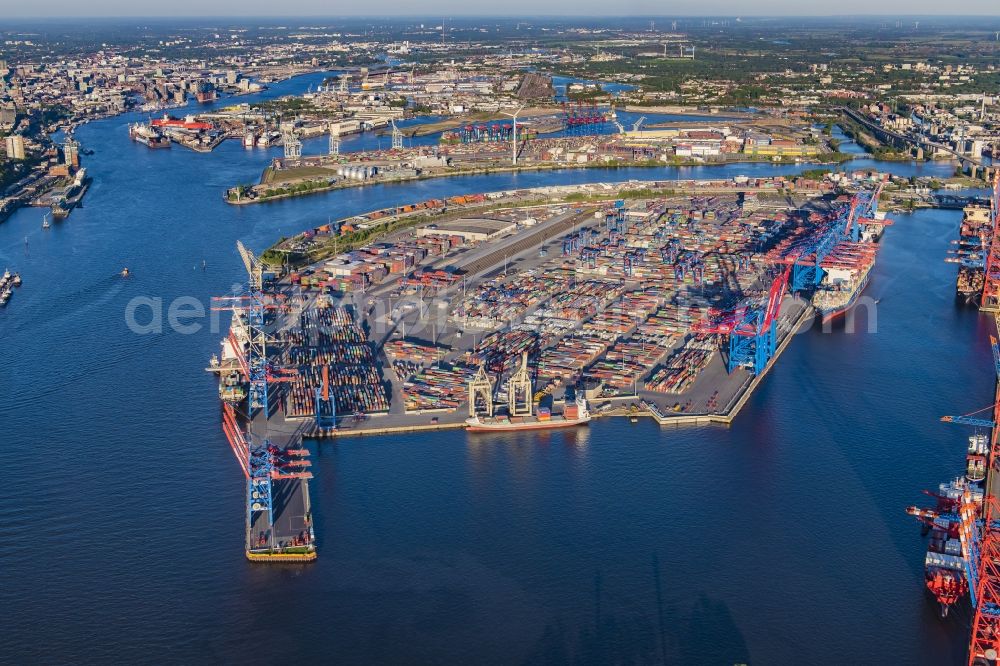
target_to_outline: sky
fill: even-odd
[[[530,17],[539,15],[632,16],[772,16],[877,15],[881,16],[946,15],[983,15],[1000,16],[1000,0],[962,0],[958,3],[945,3],[938,0],[841,0],[835,3],[797,0],[760,0],[752,3],[736,0],[686,0],[667,2],[660,0],[624,0],[610,4],[605,0],[548,0],[542,4],[534,0],[513,0],[486,3],[467,0],[383,0],[374,14],[380,17],[426,15],[434,16],[497,15]],[[0,29],[5,17],[94,17],[163,16],[167,17],[306,16],[373,16],[374,5],[368,3],[316,0],[285,0],[279,2],[256,0],[170,0],[164,3],[142,3],[131,0],[43,0],[39,3],[21,0],[0,0]]]

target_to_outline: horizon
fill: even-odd
[[[245,13],[245,6],[233,0],[224,0],[213,5],[213,13],[188,13],[184,10],[172,15],[121,12],[110,8],[124,6],[119,0],[104,0],[88,6],[87,13],[74,13],[71,9],[65,13],[31,14],[8,10],[6,20],[47,22],[65,20],[209,20],[216,19],[262,20],[302,19],[307,20],[431,20],[442,16],[447,19],[591,20],[596,19],[739,19],[821,19],[896,20],[913,18],[922,20],[984,18],[1000,18],[1000,5],[991,0],[970,0],[970,12],[959,14],[947,11],[885,12],[886,5],[878,5],[880,12],[867,12],[862,9],[870,5],[859,0],[850,0],[844,5],[845,11],[837,13],[799,13],[803,5],[784,0],[772,2],[768,11],[739,12],[720,7],[705,12],[705,3],[698,3],[700,11],[679,10],[669,13],[658,13],[650,7],[651,11],[642,11],[643,6],[656,4],[643,0],[635,3],[635,10],[627,12],[580,12],[578,6],[567,5],[564,10],[544,13],[529,13],[516,2],[508,12],[479,13],[462,11],[461,4],[447,0],[433,4],[423,13],[402,12],[379,15],[340,12],[335,15],[321,12],[297,11],[278,13]],[[65,0],[56,0],[54,6],[72,8],[78,6]],[[795,6],[796,12],[785,12],[778,9],[782,5]],[[199,6],[187,0],[180,0],[177,4],[182,7]],[[730,4],[723,0],[708,3],[710,7]],[[218,12],[218,6],[230,6],[230,13]],[[904,8],[912,10],[914,4],[907,2]],[[298,0],[302,4],[311,4],[311,0]],[[105,5],[109,10],[93,9]],[[851,11],[851,5],[860,8]],[[932,7],[941,6],[927,2]]]

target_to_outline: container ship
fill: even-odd
[[[923,534],[929,536],[925,561],[925,585],[939,604],[941,616],[946,618],[952,606],[968,594],[976,575],[975,569],[978,565],[969,549],[975,541],[976,522],[980,515],[984,492],[978,484],[959,477],[948,483],[941,483],[937,493],[925,492],[936,499],[936,505],[933,509],[911,506],[906,509],[907,513],[917,518],[923,527]]]
[[[977,434],[969,437],[969,443],[967,455],[966,474],[966,479],[972,483],[980,483],[984,481],[986,477],[986,468],[989,449],[989,440],[986,434]]]
[[[831,250],[820,262],[824,275],[813,296],[812,302],[824,323],[843,315],[853,308],[869,282],[884,228],[893,222],[886,219],[885,213],[877,210],[877,203],[881,188],[880,184],[876,190],[868,195],[868,202],[859,201],[867,213],[858,211],[859,216],[855,218],[860,195],[856,195],[847,214],[848,229],[854,233],[836,243]]]
[[[925,586],[938,602],[942,618],[946,617],[951,607],[966,595],[974,585],[978,563],[974,561],[973,545],[977,539],[976,532],[984,497],[982,483],[986,480],[989,439],[985,434],[978,433],[968,438],[965,476],[939,485],[938,493],[923,491],[937,501],[934,508],[909,507],[905,510],[923,525],[923,534],[929,538],[925,560]]]
[[[542,407],[538,408],[536,414],[515,415],[499,414],[492,417],[473,416],[466,420],[466,429],[471,432],[485,432],[546,429],[571,427],[586,424],[592,419],[587,407],[586,400],[578,397],[574,402],[566,405],[562,414],[552,414],[549,409]]]
[[[975,305],[979,302],[984,284],[984,267],[988,248],[992,240],[992,228],[989,221],[990,212],[989,207],[980,205],[970,205],[963,208],[963,218],[960,226],[959,239],[951,242],[958,247],[949,250],[949,256],[946,261],[959,264],[956,280],[956,299],[967,305]]]
[[[859,264],[849,267],[830,267],[813,297],[813,304],[819,313],[824,323],[843,315],[853,307],[868,284],[875,259],[874,252],[870,255],[865,256]]]
[[[471,432],[485,432],[550,429],[572,427],[588,423],[592,419],[585,400],[582,396],[568,397],[562,414],[553,414],[549,408],[542,407],[534,408],[534,397],[527,353],[523,353],[520,366],[508,380],[506,413],[494,413],[493,384],[482,366],[469,383],[469,396],[470,416],[466,421],[466,429]],[[477,409],[481,404],[485,414],[478,413]]]
[[[143,144],[152,149],[159,148],[170,148],[170,140],[156,129],[150,125],[144,125],[139,123],[129,124],[129,135],[132,140]]]
[[[245,379],[245,370],[242,366],[246,351],[246,346],[249,340],[243,310],[235,309],[233,315],[229,335],[221,340],[221,359],[213,354],[208,370],[219,374],[219,396],[222,401],[233,406],[239,405],[247,396],[247,389]]]

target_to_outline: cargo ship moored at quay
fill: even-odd
[[[982,205],[970,205],[963,208],[963,218],[960,225],[959,238],[951,243],[957,247],[949,251],[949,255],[946,261],[959,264],[956,280],[956,300],[966,305],[978,305],[981,297],[985,280],[984,268],[993,233],[990,223],[990,207]]]
[[[486,417],[474,416],[466,420],[466,431],[474,432],[521,431],[566,428],[585,424],[592,420],[585,399],[579,398],[571,404],[567,404],[562,414],[554,415],[546,408],[539,408],[537,415],[525,416],[513,416],[501,415],[493,417]]]
[[[825,277],[823,283],[813,298],[813,304],[824,323],[840,317],[852,309],[869,283],[871,271],[874,264],[874,255],[863,259],[866,263],[859,267],[848,269],[835,268],[830,270]]]
[[[820,264],[824,270],[824,275],[813,296],[812,302],[824,323],[843,316],[854,307],[868,285],[875,262],[879,245],[885,226],[892,224],[877,208],[881,185],[862,201],[853,202],[847,216],[850,226],[844,241],[836,245]]]
[[[975,600],[979,545],[979,530],[985,493],[983,485],[987,477],[986,470],[990,447],[989,436],[979,432],[968,437],[965,475],[940,484],[937,492],[923,491],[937,501],[934,508],[907,507],[906,512],[921,521],[923,535],[929,537],[925,559],[925,586],[938,602],[942,618],[946,617],[953,606],[968,595],[975,606]]]
[[[511,375],[506,386],[507,400],[506,413],[494,413],[493,384],[482,366],[469,383],[469,417],[465,422],[466,430],[470,432],[524,431],[574,427],[588,423],[591,419],[586,400],[582,396],[568,397],[562,414],[552,414],[550,408],[542,407],[534,408],[534,397],[527,352],[522,354],[520,367]]]
[[[936,500],[935,508],[909,507],[905,510],[922,524],[922,533],[929,537],[925,559],[925,586],[938,603],[941,617],[947,617],[952,607],[967,595],[975,593],[976,568],[977,564],[974,550],[984,492],[980,485],[961,476],[947,483],[940,484],[937,492],[924,491]]]
[[[147,146],[149,149],[170,148],[170,140],[152,125],[146,125],[139,123],[129,124],[129,135],[132,140]]]

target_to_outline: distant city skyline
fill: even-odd
[[[857,16],[890,18],[924,16],[1000,16],[1000,4],[993,0],[965,0],[961,5],[961,14],[955,14],[953,6],[927,0],[895,0],[875,4],[864,0],[845,0],[833,6],[825,3],[804,4],[796,0],[772,0],[750,6],[730,0],[684,1],[667,6],[654,0],[637,0],[611,5],[596,1],[555,0],[540,7],[537,3],[519,0],[481,10],[461,0],[435,0],[421,4],[419,14],[412,3],[392,3],[380,8],[377,16],[371,16],[371,5],[358,5],[347,8],[337,7],[333,14],[329,4],[315,0],[293,0],[279,4],[225,0],[205,3],[194,0],[176,0],[168,5],[153,6],[120,0],[96,0],[85,5],[67,0],[54,0],[45,4],[45,15],[39,15],[39,5],[3,0],[0,5],[6,18],[113,18],[117,17],[174,18],[222,17],[325,18],[398,18],[442,15],[458,17],[559,17],[720,16],[838,17]],[[168,15],[161,13],[167,6],[172,12]]]

